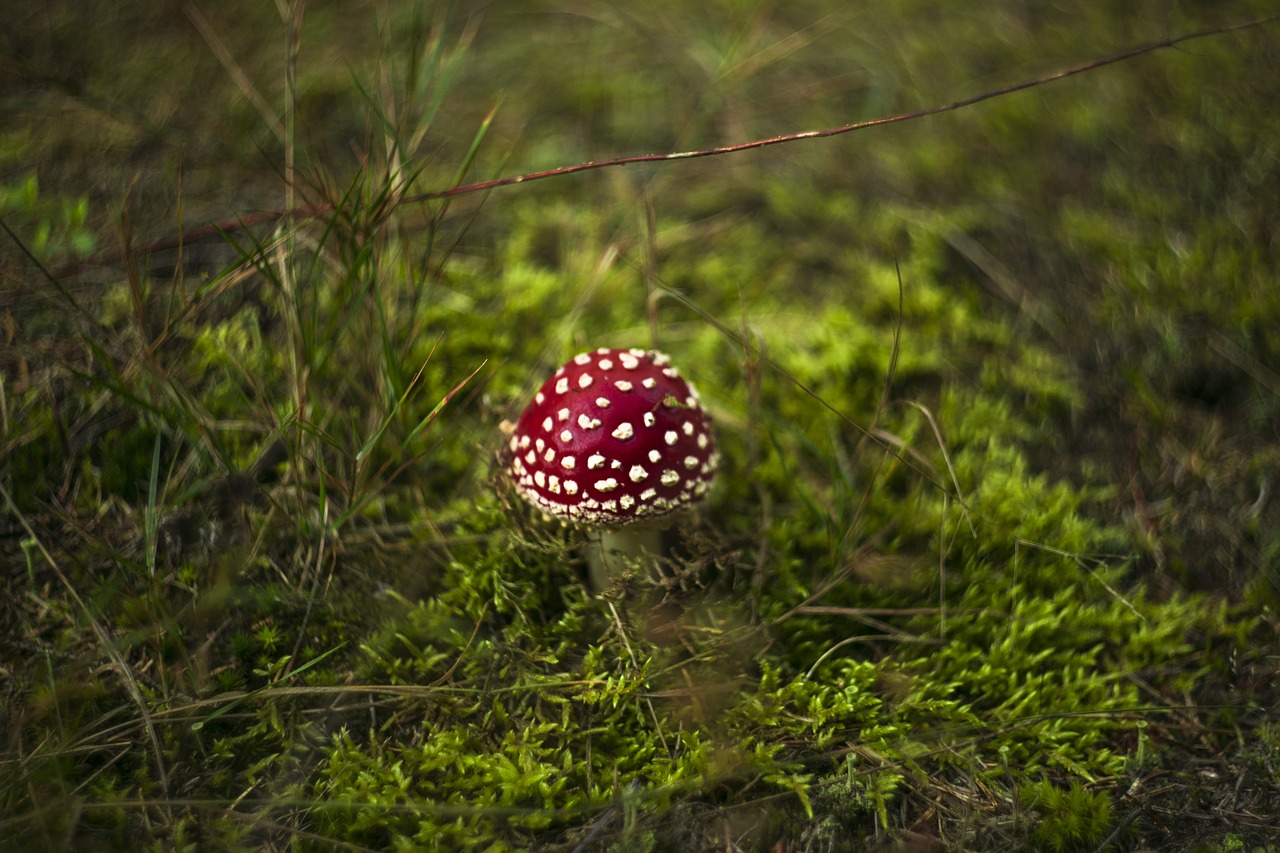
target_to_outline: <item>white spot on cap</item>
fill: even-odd
[[[518,438],[514,435],[512,435],[509,442],[509,447],[511,452],[516,452],[519,446],[519,442]]]
[[[656,380],[652,377],[648,377],[641,381],[643,386],[648,389],[652,389],[656,384]]]
[[[577,422],[580,427],[588,430],[600,427],[602,422],[598,419],[594,419],[585,414],[581,414],[578,418]]]
[[[622,465],[621,461],[617,459],[613,459],[610,464],[610,467],[614,469],[621,469]]]
[[[624,380],[617,380],[613,383],[617,389],[622,392],[628,392],[632,390],[633,386],[631,382]]]
[[[566,429],[560,433],[560,439],[564,442],[571,442],[573,438],[573,434],[570,430]]]
[[[584,373],[580,377],[578,382],[579,388],[585,389],[593,383],[593,377],[589,374]]]
[[[542,423],[544,430],[550,432],[553,427],[553,422],[551,417],[547,416]]]
[[[578,491],[578,485],[575,481],[566,479],[563,484],[564,491],[570,495],[575,495]]]
[[[576,355],[573,360],[575,364],[581,365],[585,365],[589,363],[591,359],[589,354],[583,352],[582,354]]]
[[[546,442],[540,436],[534,443],[536,451],[540,453],[545,450],[546,446]]]
[[[555,458],[555,450],[551,448],[547,448],[544,458],[548,463],[553,462]]]
[[[598,363],[598,367],[602,370],[609,370],[613,368],[613,361],[607,358],[602,358]]]
[[[530,450],[525,457],[525,461],[530,464],[534,464],[536,460],[536,455],[534,451]]]
[[[644,501],[651,501],[656,495],[656,489],[652,488],[648,488],[639,495],[639,500]]]
[[[576,457],[569,455],[561,457],[561,465],[566,469],[573,469],[576,464]]]
[[[636,501],[634,497],[630,495],[624,494],[619,499],[619,504],[623,510],[630,510],[635,505]]]
[[[673,430],[667,430],[664,435],[664,441],[668,446],[672,446],[678,441],[678,434]]]
[[[613,478],[608,478],[594,482],[594,487],[597,491],[606,493],[615,490],[619,485],[617,480]]]
[[[543,487],[545,484],[545,476],[544,471],[538,470],[534,472],[534,481],[539,487]]]
[[[556,381],[555,392],[558,394],[565,394],[568,390],[568,381],[567,377],[562,377]]]
[[[601,502],[600,509],[606,511],[615,511],[617,507],[617,500],[608,500]]]
[[[561,487],[559,477],[555,475],[550,475],[548,478],[548,490],[554,494],[561,494]]]
[[[605,457],[599,454],[594,454],[588,458],[587,465],[588,469],[594,470],[603,466],[605,462]]]
[[[567,421],[570,415],[570,409],[566,407],[567,408],[561,408],[557,413],[557,419],[562,422]]]
[[[611,401],[605,397],[598,397],[595,402],[599,407],[603,408],[607,408],[611,405]]]
[[[668,469],[663,471],[660,477],[660,482],[665,486],[670,486],[674,485],[680,481],[680,475],[674,470]]]
[[[541,405],[545,401],[545,397],[544,392],[538,391],[535,396],[535,400],[536,404]]]
[[[634,370],[640,365],[636,354],[642,354],[642,351],[633,350],[628,353],[620,353],[619,359],[623,367],[628,370]]]
[[[656,422],[656,417],[653,412],[645,412],[643,416],[643,422],[646,427],[652,427]]]
[[[692,436],[694,431],[694,426],[691,421],[687,421],[683,423],[681,428],[683,433],[687,436]]]
[[[525,434],[520,437],[520,449],[527,449],[530,444],[530,435]]]
[[[632,426],[629,422],[622,422],[612,432],[612,437],[622,440],[626,440],[632,438],[634,434],[634,430]]]
[[[691,455],[685,457],[683,461],[686,468],[692,470],[698,467],[699,461],[697,457]]]
[[[705,449],[708,440],[706,433],[700,433],[697,438],[697,444],[700,449]]]
[[[651,449],[648,454],[648,456],[651,462],[656,463],[660,461],[662,456],[661,451],[655,449]]]
[[[633,465],[629,472],[629,476],[632,482],[640,483],[648,477],[648,473],[641,465]]]

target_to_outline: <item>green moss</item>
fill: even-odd
[[[1067,789],[1059,788],[1046,780],[1022,787],[1020,794],[1024,808],[1039,816],[1032,837],[1039,849],[1054,851],[1091,850],[1107,838],[1114,820],[1110,798],[1105,792],[1089,792],[1077,781]]]

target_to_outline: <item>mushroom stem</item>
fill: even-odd
[[[594,590],[602,591],[608,588],[616,577],[629,570],[642,570],[652,577],[656,575],[656,560],[662,553],[662,530],[661,526],[633,525],[620,527],[603,528],[590,538],[587,551],[591,583]]]

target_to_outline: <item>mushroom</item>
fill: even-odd
[[[654,351],[602,348],[575,356],[547,379],[520,416],[508,440],[506,457],[509,473],[523,497],[549,515],[593,531],[593,545],[588,554],[593,587],[599,591],[644,554],[659,555],[663,519],[700,501],[710,488],[718,462],[709,419],[694,388],[678,374],[666,354]]]

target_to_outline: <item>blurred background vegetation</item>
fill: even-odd
[[[0,836],[11,849],[1048,849],[1266,850],[1280,805],[1276,606],[1280,591],[1280,289],[1277,285],[1280,181],[1280,23],[1233,30],[928,119],[727,156],[593,171],[444,199],[419,197],[465,183],[625,155],[690,150],[845,124],[944,104],[1142,44],[1275,13],[1272,2],[1188,3],[648,3],[130,3],[15,2],[0,36],[0,558],[8,593],[0,603]],[[584,589],[580,533],[546,525],[501,483],[501,433],[548,371],[579,350],[600,346],[660,346],[698,386],[715,416],[726,469],[703,513],[685,521],[661,581],[632,578],[600,599]],[[235,218],[310,206],[318,213],[236,227]],[[225,233],[167,240],[214,221]]]

